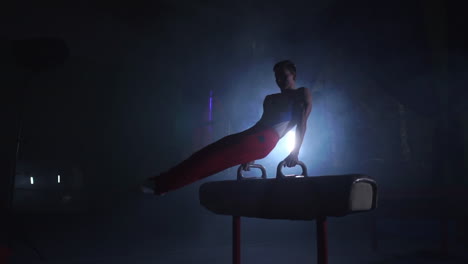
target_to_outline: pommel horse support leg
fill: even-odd
[[[233,251],[232,253],[233,259],[233,263],[236,264],[240,264],[240,256],[241,258],[240,251],[240,238],[241,230],[240,226],[241,222],[240,220],[240,216],[233,216],[233,248],[232,246]]]
[[[262,170],[262,176],[246,178],[242,174],[242,168],[238,167],[237,180],[229,180],[209,182],[202,184],[199,191],[200,204],[210,211],[216,214],[233,216],[233,264],[240,264],[240,251],[241,217],[247,217],[269,219],[296,220],[315,220],[317,228],[317,264],[328,264],[327,225],[327,218],[332,216],[339,217],[354,213],[371,211],[377,207],[377,184],[371,177],[360,174],[330,175],[322,176],[307,176],[307,169],[303,162],[298,162],[303,171],[301,175],[284,175],[281,170],[283,162],[278,164],[276,178],[267,178],[265,168],[258,164],[252,164],[250,168],[257,168]]]

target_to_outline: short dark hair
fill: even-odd
[[[275,72],[279,70],[279,69],[283,69],[285,68],[295,75],[296,75],[296,67],[294,63],[292,61],[288,60],[284,60],[279,62],[274,65],[273,70]]]

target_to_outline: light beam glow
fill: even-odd
[[[61,178],[60,180],[61,176],[59,174],[57,179],[59,184],[61,182]]]
[[[213,96],[213,92],[214,91],[210,90],[209,106],[209,121],[212,121],[212,110]]]
[[[34,184],[34,179],[31,175],[30,179],[30,183],[33,184]]]

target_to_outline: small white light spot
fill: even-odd
[[[34,184],[34,179],[31,175],[30,179],[30,183],[33,184]]]
[[[58,183],[62,182],[60,180],[60,177],[62,176],[58,175]]]

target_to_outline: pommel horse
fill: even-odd
[[[202,183],[199,190],[199,196],[200,204],[213,213],[223,215],[229,215],[233,217],[233,245],[232,250],[233,264],[240,264],[240,217],[292,220],[316,220],[317,236],[317,264],[328,264],[327,227],[327,216],[341,217],[349,214],[370,211],[377,207],[377,184],[371,177],[360,174],[330,175],[322,176],[307,176],[307,169],[304,163],[300,162],[298,164],[302,169],[301,175],[284,175],[282,171],[284,162],[280,162],[277,167],[276,178],[268,178],[264,167],[259,164],[252,164],[249,168],[256,168],[262,171],[261,177],[244,177],[241,165],[237,171],[237,179]]]

